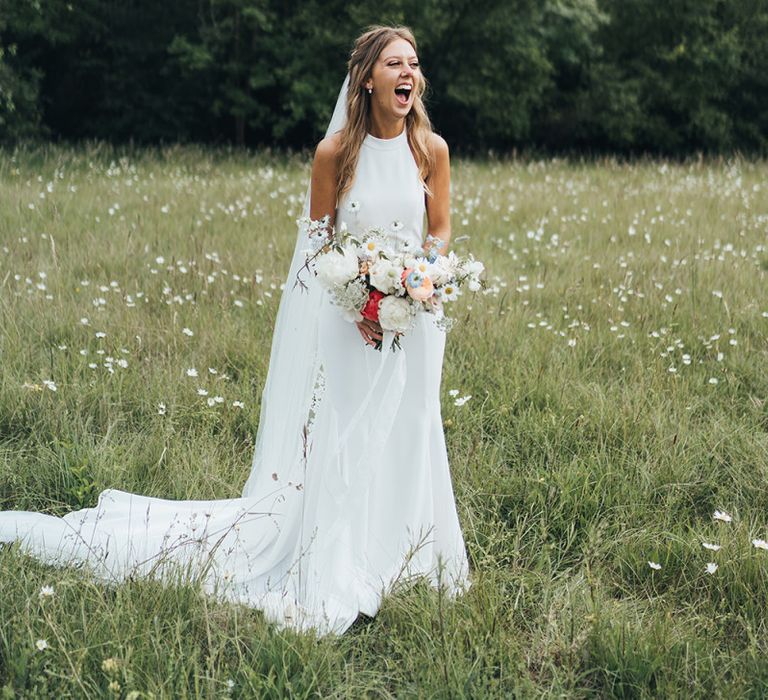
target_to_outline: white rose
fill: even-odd
[[[410,304],[406,299],[392,296],[386,296],[381,301],[379,307],[379,321],[383,330],[404,333],[411,328],[414,316],[414,312]]]
[[[322,285],[327,288],[345,284],[359,275],[359,269],[357,256],[354,252],[348,249],[343,249],[342,253],[332,250],[322,255],[316,260],[315,267],[318,277]]]
[[[384,294],[392,294],[401,289],[401,269],[390,261],[381,257],[369,269],[370,281],[373,286]]]

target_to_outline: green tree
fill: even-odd
[[[605,5],[611,17],[610,24],[602,28],[598,39],[620,82],[630,86],[642,118],[638,121],[632,120],[635,134],[631,144],[636,149],[680,153],[695,149],[723,150],[734,145],[732,129],[734,110],[728,99],[737,79],[741,50],[738,29],[726,20],[724,13],[727,3],[722,0],[699,0],[695,3],[679,0],[667,4],[644,0],[606,0]]]

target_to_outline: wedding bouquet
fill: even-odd
[[[481,288],[480,276],[485,266],[471,256],[461,257],[452,252],[444,256],[438,252],[446,243],[429,234],[423,248],[395,251],[388,243],[384,232],[378,229],[368,229],[359,237],[352,236],[343,225],[341,231],[334,231],[326,217],[317,221],[305,219],[297,223],[306,226],[310,247],[306,252],[306,262],[299,274],[305,269],[314,273],[322,287],[329,293],[331,301],[351,323],[365,318],[379,323],[382,329],[395,334],[391,349],[399,348],[399,337],[412,329],[417,312],[435,313],[439,327],[449,330],[454,320],[445,315],[443,304],[455,300],[464,287],[474,292]],[[303,284],[299,276],[298,283]]]

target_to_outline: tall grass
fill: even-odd
[[[768,552],[751,541],[768,539],[768,247],[768,163],[739,160],[688,162],[457,161],[453,165],[454,247],[474,254],[488,266],[486,291],[455,302],[460,324],[449,335],[443,374],[443,417],[457,502],[473,570],[474,587],[455,602],[419,583],[387,597],[378,616],[336,639],[273,631],[253,609],[217,604],[187,585],[165,587],[143,580],[116,587],[97,585],[78,571],[47,568],[8,547],[0,553],[0,681],[4,696],[235,697],[583,697],[762,696],[768,693]],[[111,487],[171,498],[237,497],[249,470],[274,320],[307,178],[307,158],[183,148],[123,152],[95,144],[77,149],[51,147],[0,153],[0,505],[60,514],[94,503],[99,490]],[[732,516],[731,522],[713,519],[716,509]]]

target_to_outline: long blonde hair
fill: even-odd
[[[348,63],[349,79],[347,98],[347,121],[340,133],[340,147],[338,155],[338,176],[336,192],[337,203],[352,186],[356,167],[363,141],[370,128],[371,110],[370,96],[363,84],[371,77],[373,66],[386,46],[394,40],[404,39],[417,51],[416,42],[410,29],[403,26],[387,26],[375,25],[370,27],[356,40]],[[429,193],[426,181],[434,164],[434,160],[429,143],[432,127],[422,99],[427,82],[421,74],[419,79],[414,81],[413,105],[406,117],[407,138],[419,171],[419,176],[425,189]]]

